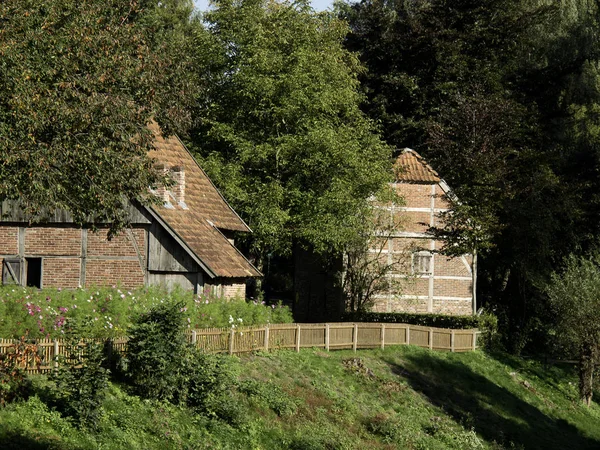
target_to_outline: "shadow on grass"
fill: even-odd
[[[564,420],[551,418],[513,393],[478,374],[462,362],[435,358],[425,354],[405,354],[402,361],[387,359],[386,361],[394,373],[406,379],[413,389],[427,397],[431,403],[443,409],[457,421],[467,428],[473,427],[488,443],[495,442],[504,446],[528,449],[600,449],[600,442],[582,435],[578,429]]]
[[[73,450],[72,446],[67,447],[56,441],[55,440],[43,438],[37,439],[31,436],[25,436],[16,432],[0,433],[0,449],[5,450],[36,450],[59,449],[66,449]]]

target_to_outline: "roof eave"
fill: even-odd
[[[167,221],[163,219],[159,212],[150,206],[145,206],[146,209],[152,216],[175,240],[192,258],[209,276],[211,278],[216,278],[220,276],[206,264],[200,258],[187,244],[183,238],[169,225]]]

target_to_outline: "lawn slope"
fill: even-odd
[[[532,449],[600,449],[600,407],[594,403],[588,410],[577,399],[577,381],[570,367],[543,367],[538,363],[500,355],[492,357],[482,352],[460,354],[438,353],[410,346],[354,353],[350,351],[331,352],[309,349],[297,353],[285,351],[234,358],[238,373],[238,386],[224,402],[221,418],[194,415],[187,409],[131,397],[117,384],[112,384],[98,431],[92,432],[77,429],[57,413],[49,410],[38,395],[0,410],[0,449],[140,449],[190,449],[213,448],[250,449],[395,449],[487,449],[515,448]],[[35,381],[41,385],[45,381],[40,378]]]

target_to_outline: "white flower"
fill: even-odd
[[[230,315],[229,319],[229,323],[233,323],[234,321],[233,317]]]
[[[243,319],[241,318],[236,319],[238,320],[238,322],[242,323],[243,321]]]

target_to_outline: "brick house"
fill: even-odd
[[[15,283],[27,286],[72,288],[120,284],[126,289],[157,284],[169,289],[176,285],[195,292],[207,292],[226,297],[244,297],[247,279],[262,276],[234,245],[234,233],[252,231],[227,203],[189,152],[176,136],[162,137],[157,124],[153,123],[149,126],[155,135],[155,149],[148,155],[156,159],[165,171],[169,171],[175,183],[170,189],[160,188],[154,193],[163,199],[163,206],[145,206],[132,202],[129,206],[131,226],[109,241],[106,227],[93,232],[89,228],[77,226],[66,211],[55,211],[42,223],[30,225],[20,209],[13,202],[5,201],[0,204],[0,260],[3,283]]]
[[[449,187],[418,153],[410,149],[404,149],[395,162],[395,182],[391,185],[406,200],[403,206],[388,205],[383,208],[393,217],[402,218],[401,227],[388,233],[380,253],[390,261],[397,257],[406,261],[387,274],[389,288],[387,292],[380,292],[376,297],[373,310],[383,312],[401,311],[421,313],[466,314],[473,314],[476,306],[475,297],[476,269],[474,256],[468,254],[450,258],[436,252],[442,248],[444,242],[434,239],[427,231],[429,227],[440,226],[439,213],[447,211],[452,194]],[[400,283],[393,282],[401,279]]]
[[[376,209],[377,230],[366,258],[374,263],[375,273],[382,267],[387,267],[385,275],[373,280],[382,287],[374,292],[372,310],[378,312],[409,312],[416,313],[473,314],[475,310],[476,259],[468,254],[450,258],[438,253],[444,242],[435,239],[427,232],[430,227],[440,225],[439,213],[447,211],[452,193],[448,186],[417,152],[404,148],[394,163],[395,181],[390,185],[406,200],[403,206],[391,204],[373,204]],[[343,291],[343,278],[347,272],[342,258],[332,259],[322,258],[312,252],[299,248],[295,252],[295,289],[294,316],[297,321],[325,321],[338,320],[347,307]]]

